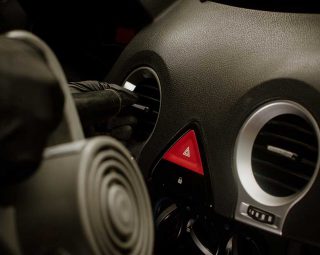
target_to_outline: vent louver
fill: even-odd
[[[158,117],[160,105],[160,95],[159,86],[156,80],[151,78],[148,78],[136,86],[135,93],[139,96],[139,100],[136,105],[133,106],[135,115],[138,120],[138,126],[136,129],[136,134],[139,140],[146,140],[154,129]]]
[[[135,147],[138,146],[138,147],[149,138],[155,127],[158,117],[160,109],[161,94],[160,91],[160,84],[159,79],[155,71],[148,67],[141,67],[132,72],[125,81],[124,86],[130,89],[139,96],[138,102],[131,107],[131,111],[132,115],[136,117],[137,121],[137,125],[135,126],[131,140],[129,146],[131,145]]]
[[[259,132],[254,142],[252,152],[252,156],[251,160],[253,173],[256,180],[260,187],[269,194],[280,197],[288,196],[296,193],[302,190],[309,182],[315,171],[318,158],[318,146],[317,135],[311,123],[299,116],[292,114],[282,114],[272,119],[265,124]]]

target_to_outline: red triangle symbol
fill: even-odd
[[[196,137],[195,130],[190,130],[175,143],[164,155],[163,159],[180,166],[188,169],[199,174],[204,175],[203,167],[198,144]]]

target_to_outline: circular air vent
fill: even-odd
[[[310,187],[314,178],[315,174],[319,167],[319,129],[315,120],[312,116],[305,108],[298,104],[290,101],[277,101],[266,104],[253,113],[248,119],[243,126],[238,137],[236,148],[236,166],[239,178],[245,190],[255,199],[263,203],[271,205],[280,204],[287,202]]]
[[[318,156],[318,147],[317,136],[312,124],[305,119],[299,116],[291,114],[285,114],[274,118],[269,121],[265,125],[260,131],[253,145],[252,158],[252,167],[255,178],[262,189],[275,196],[289,196],[303,189],[309,182],[315,170]]]
[[[155,71],[148,67],[141,67],[131,72],[123,84],[124,87],[136,93],[139,97],[138,102],[132,106],[131,110],[133,115],[137,118],[137,125],[134,130],[131,143],[134,145],[143,143],[149,138],[155,127],[158,117],[160,109],[161,99],[160,82],[158,77]]]

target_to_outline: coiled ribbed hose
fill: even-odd
[[[47,149],[43,163],[41,167],[32,178],[19,185],[16,190],[17,228],[22,249],[25,254],[44,254],[107,255],[152,255],[154,239],[153,219],[149,197],[143,178],[137,165],[128,152],[118,141],[109,137],[98,137],[92,139],[61,145]]]
[[[134,255],[149,254],[152,252],[153,237],[152,217],[150,204],[146,202],[149,198],[145,185],[139,170],[135,162],[119,144],[119,143],[109,139],[108,146],[99,151],[91,161],[81,162],[79,177],[79,185],[80,203],[82,207],[82,216],[90,236],[90,240],[94,243],[94,247],[102,254],[130,254]]]

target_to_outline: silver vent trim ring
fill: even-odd
[[[235,165],[238,178],[242,187],[251,198],[259,204],[266,206],[277,207],[287,205],[290,207],[305,195],[312,185],[318,173],[320,161],[319,160],[319,150],[320,133],[318,125],[316,121],[309,111],[299,104],[292,101],[274,101],[264,105],[255,111],[247,120],[242,127],[237,139],[235,151]],[[318,154],[316,166],[314,172],[306,186],[304,188],[293,194],[288,196],[275,196],[268,193],[261,188],[254,175],[252,167],[252,156],[253,146],[260,131],[270,120],[281,115],[286,115],[288,114],[295,115],[300,117],[307,121],[313,128],[317,138],[318,146]],[[245,199],[240,198],[243,203]],[[273,150],[278,148],[269,148]],[[289,153],[284,151],[281,153]]]

